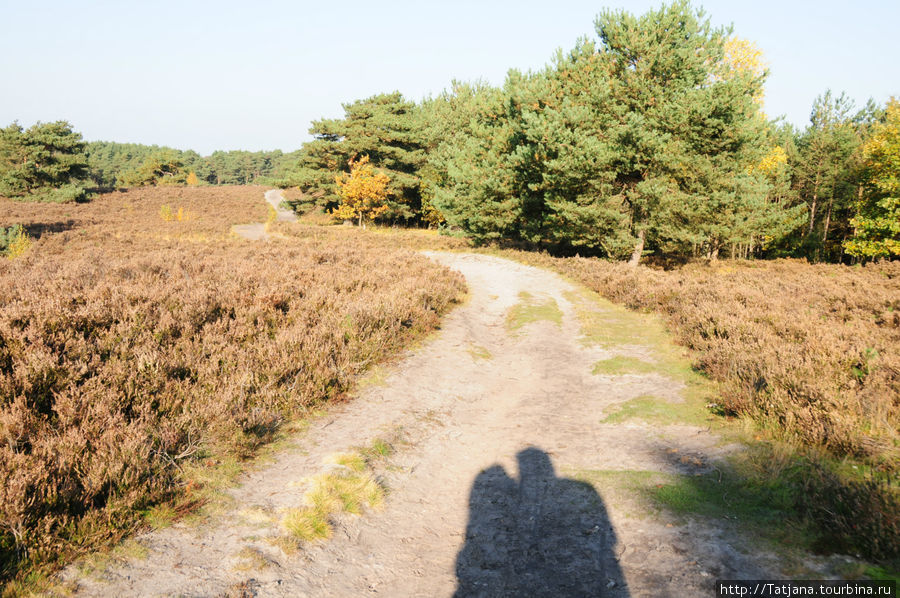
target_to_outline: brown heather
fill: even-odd
[[[615,265],[584,259],[563,260],[564,271],[607,297],[634,309],[662,312],[683,344],[698,352],[697,367],[722,384],[722,407],[727,413],[746,414],[806,444],[821,445],[838,455],[850,455],[892,467],[896,466],[900,441],[900,262],[851,267],[836,265],[812,265],[794,260],[692,264],[672,272]]]
[[[1,218],[23,223],[37,241],[22,258],[0,260],[0,481],[0,579],[8,580],[116,536],[139,522],[139,512],[159,503],[183,499],[197,484],[182,473],[187,465],[211,465],[227,456],[246,456],[272,437],[282,422],[303,415],[312,406],[341,396],[363,370],[431,328],[465,289],[461,277],[407,250],[379,249],[353,238],[291,238],[255,243],[235,238],[228,232],[232,224],[266,220],[268,212],[259,187],[182,189],[161,188],[106,194],[85,205],[19,204],[0,199]],[[189,214],[184,221],[165,221],[159,213],[163,206]]]

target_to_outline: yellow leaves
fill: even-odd
[[[865,194],[859,199],[857,216],[850,221],[854,228],[854,238],[844,242],[845,251],[850,254],[865,257],[900,256],[900,101],[892,97],[887,104],[885,121],[873,126],[871,136],[863,147]]]
[[[21,256],[31,247],[32,243],[31,239],[20,224],[11,228],[8,244],[5,251],[0,251],[0,256],[4,253],[10,260]],[[0,229],[0,233],[6,232],[2,229]]]
[[[163,204],[160,209],[160,216],[164,221],[169,222],[175,221],[179,222],[183,222],[191,220],[192,214],[184,209],[183,207],[178,207],[177,211],[173,211],[171,207],[167,204]]]
[[[777,146],[773,146],[757,165],[751,165],[748,169],[750,173],[756,172],[760,172],[769,177],[775,176],[782,166],[787,163],[787,155],[783,147]]]
[[[765,71],[767,67],[762,51],[754,42],[736,37],[727,39],[724,45],[725,53],[723,60],[724,65],[734,72],[749,72],[756,76],[761,76]]]
[[[350,162],[350,173],[342,173],[335,178],[338,188],[338,193],[342,199],[341,205],[332,212],[337,219],[347,219],[358,218],[361,225],[365,219],[374,218],[385,212],[388,208],[386,204],[388,192],[389,177],[381,172],[376,172],[369,162],[368,156],[363,156],[357,160]]]
[[[727,80],[738,75],[749,74],[755,77],[761,77],[765,72],[768,66],[762,51],[754,42],[736,37],[731,37],[726,40],[724,44],[725,53],[720,64],[722,68],[721,80]],[[752,98],[759,104],[763,104],[764,92],[761,88]]]
[[[190,186],[195,186],[199,184],[199,180],[195,172],[191,171],[188,175],[186,179],[186,184]]]
[[[885,109],[885,121],[876,125],[873,129],[872,134],[863,147],[863,155],[874,186],[883,192],[892,194],[900,192],[900,136],[900,100],[892,98],[888,102]]]

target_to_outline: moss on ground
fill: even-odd
[[[563,314],[553,297],[539,303],[537,298],[524,291],[519,294],[520,302],[511,308],[507,316],[507,328],[511,331],[515,331],[529,324],[540,321],[548,321],[561,326]]]

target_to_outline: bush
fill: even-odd
[[[87,200],[88,196],[86,189],[83,186],[75,184],[70,184],[59,187],[45,190],[28,197],[32,200],[55,203],[60,203],[81,202]]]
[[[21,224],[18,224],[5,228],[0,227],[0,254],[13,258],[18,257],[25,253],[32,243]]]

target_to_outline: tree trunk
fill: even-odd
[[[630,266],[635,267],[639,264],[643,252],[645,241],[645,231],[641,229],[638,233],[638,239],[628,263]]]
[[[810,220],[807,234],[812,234],[814,228],[814,224],[816,212],[818,195],[818,190],[820,182],[820,175],[817,173],[816,181],[814,186],[814,190],[810,212]]]
[[[833,201],[829,201],[827,214],[826,215],[824,226],[823,246],[827,240],[829,230],[831,215],[832,213]]]

